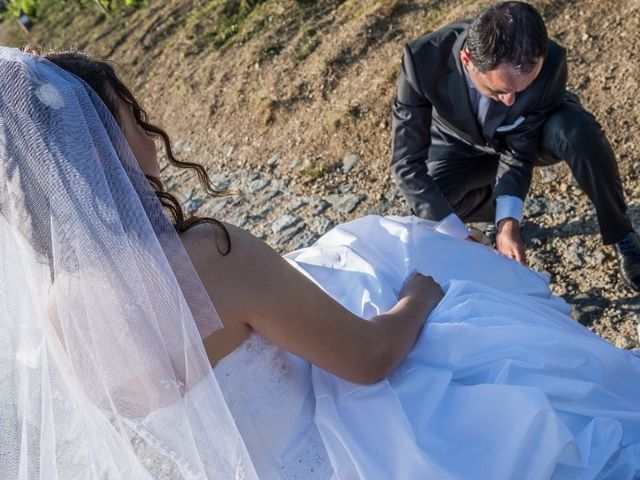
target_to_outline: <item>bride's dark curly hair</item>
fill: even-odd
[[[44,52],[38,46],[26,45],[23,51],[46,59],[85,81],[100,97],[120,125],[121,121],[118,114],[117,103],[119,99],[129,105],[132,109],[135,120],[145,131],[154,137],[161,139],[164,145],[167,159],[172,166],[194,170],[197,175],[201,185],[209,195],[216,197],[229,195],[233,192],[216,190],[203,166],[197,163],[181,161],[175,157],[168,134],[161,128],[148,121],[148,115],[129,89],[118,77],[113,66],[105,61],[95,59],[85,53],[77,51],[56,51]],[[182,233],[199,224],[210,224],[223,235],[224,247],[220,248],[220,242],[217,242],[219,252],[224,255],[230,253],[231,245],[228,230],[220,221],[210,217],[198,217],[194,216],[186,217],[179,201],[171,194],[165,191],[161,179],[148,175],[146,176],[161,203],[171,215],[176,231]]]

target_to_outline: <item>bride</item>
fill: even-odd
[[[550,294],[544,278],[480,245],[440,236],[429,223],[412,218],[367,217],[335,228],[312,246],[282,258],[246,232],[211,219],[185,220],[179,205],[161,186],[154,138],[164,140],[171,163],[196,169],[173,158],[166,133],[151,124],[133,96],[108,65],[74,52],[41,56],[0,49],[0,323],[3,329],[0,360],[1,477],[6,478],[435,478],[439,479],[576,478],[634,479],[640,472],[640,361],[629,352],[616,349],[569,318],[567,304]],[[162,204],[171,210],[173,226],[163,214]]]

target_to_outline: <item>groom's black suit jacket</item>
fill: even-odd
[[[516,102],[510,108],[497,101],[491,101],[482,128],[477,121],[470,102],[468,88],[459,55],[465,41],[469,23],[463,22],[449,25],[414,41],[405,46],[397,96],[393,106],[392,149],[391,168],[397,183],[415,214],[423,218],[440,220],[454,211],[429,175],[427,165],[431,143],[431,128],[441,144],[451,145],[455,156],[455,145],[461,143],[475,146],[480,152],[501,153],[496,179],[495,196],[510,195],[524,199],[531,183],[533,164],[539,152],[542,129],[547,118],[563,103],[566,88],[567,72],[565,49],[551,41],[540,73],[527,89],[517,94]]]

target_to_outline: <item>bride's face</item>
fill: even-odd
[[[120,126],[129,145],[143,173],[156,178],[160,178],[160,167],[157,158],[157,149],[154,137],[149,134],[135,119],[131,106],[119,99],[117,101],[118,114],[120,121]]]

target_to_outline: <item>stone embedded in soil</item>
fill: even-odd
[[[543,183],[549,183],[554,181],[557,177],[557,175],[555,171],[552,167],[543,167],[538,169],[539,171],[540,181]]]
[[[358,155],[353,154],[349,154],[344,157],[342,165],[342,169],[343,173],[347,174],[355,165],[358,161],[359,159]]]
[[[270,180],[263,178],[259,178],[254,180],[249,184],[249,191],[253,193],[257,192],[264,189],[265,188],[270,184]]]
[[[304,228],[302,225],[298,225],[280,231],[278,235],[275,240],[276,246],[280,247],[284,247],[296,235],[304,230]]]
[[[278,165],[279,159],[279,155],[275,154],[277,155],[273,155],[267,162],[267,166],[271,167],[272,168]]]
[[[308,204],[308,202],[305,198],[297,197],[293,199],[286,205],[286,210],[290,211],[288,212],[293,212],[300,209]]]
[[[225,176],[221,174],[217,174],[209,176],[214,187],[218,190],[224,190],[228,189],[231,184],[231,181]]]
[[[273,233],[278,233],[283,231],[295,225],[300,222],[300,218],[296,216],[288,215],[282,215],[275,221],[273,223],[271,227]]]
[[[551,215],[555,215],[566,214],[573,208],[566,203],[562,201],[554,200],[550,200],[545,204],[547,205],[546,212]]]
[[[601,251],[597,250],[589,257],[588,262],[590,266],[595,267],[600,267],[604,263],[606,259],[606,255]]]
[[[389,202],[393,202],[394,199],[398,199],[402,197],[402,194],[400,190],[397,186],[393,186],[387,190],[384,194],[384,198]]]
[[[544,214],[547,208],[547,202],[544,198],[540,197],[533,197],[528,199],[525,206],[524,211],[524,216],[534,218],[543,214]]]
[[[343,197],[335,206],[338,212],[346,214],[353,212],[357,207],[366,197],[365,195],[361,194],[350,194]]]
[[[299,159],[295,159],[289,163],[288,168],[289,170],[293,170],[297,168],[301,165],[301,161]]]
[[[308,230],[305,230],[296,237],[288,247],[292,250],[296,250],[310,246],[318,239],[318,236],[314,234]]]
[[[203,206],[205,202],[202,198],[196,197],[192,197],[185,203],[185,207],[188,213],[193,214],[201,207]]]
[[[565,261],[570,264],[574,265],[576,267],[580,268],[586,265],[584,259],[582,252],[578,252],[575,248],[569,248],[563,256]]]
[[[328,201],[324,199],[317,199],[317,200],[313,202],[313,203],[315,207],[312,213],[314,215],[319,215],[323,213],[333,205]]]
[[[330,229],[334,227],[334,223],[326,217],[315,217],[309,221],[309,227],[315,232],[319,235],[323,235],[329,231]]]

